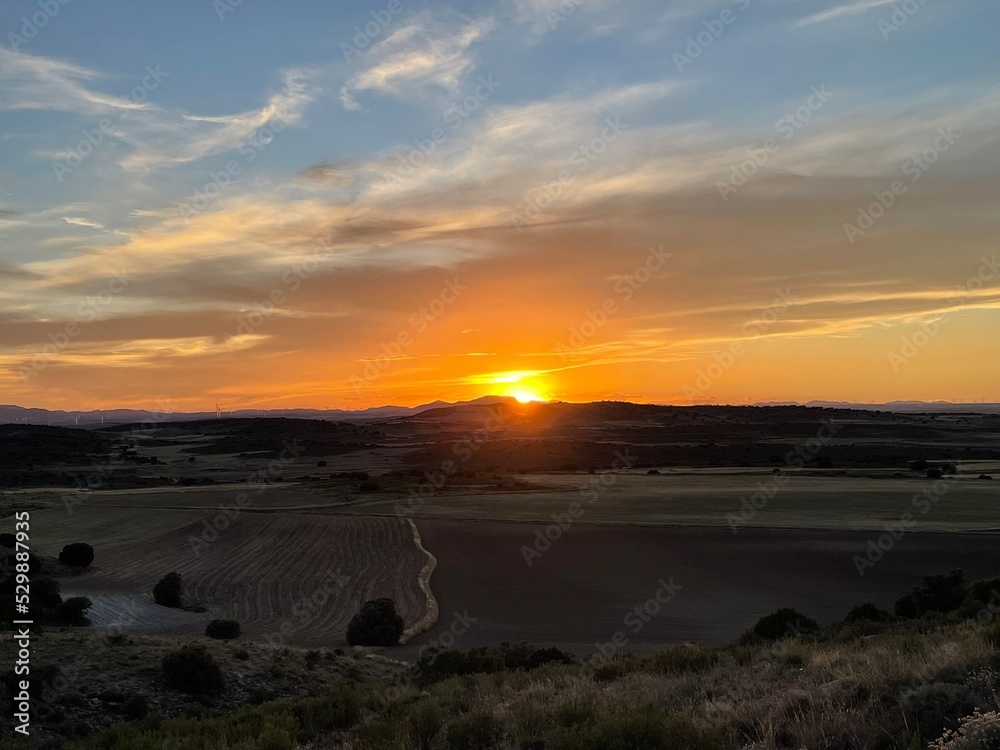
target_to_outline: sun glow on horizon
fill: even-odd
[[[518,402],[523,404],[539,402],[544,402],[547,400],[539,394],[533,389],[523,387],[519,387],[509,391],[508,395],[516,399]]]

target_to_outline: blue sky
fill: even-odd
[[[7,0],[0,17],[0,384],[17,400],[33,404],[151,402],[175,381],[181,402],[335,402],[340,406],[473,395],[495,373],[523,372],[540,392],[566,398],[623,397],[680,402],[705,365],[784,284],[800,289],[796,310],[767,331],[772,355],[698,391],[700,399],[866,396],[844,380],[818,382],[773,369],[774,356],[811,359],[831,337],[853,339],[850,358],[878,365],[874,397],[978,397],[996,373],[987,366],[956,374],[949,364],[980,326],[996,322],[990,283],[957,306],[944,304],[978,268],[996,236],[998,3],[983,1],[785,0],[504,0],[442,3],[419,0],[365,3],[182,0],[166,3]],[[651,291],[566,359],[552,353],[623,273],[665,242],[679,260],[654,279],[672,291]],[[483,279],[477,292],[379,377],[357,388],[357,374],[448,276]],[[851,237],[847,225],[946,127],[959,136],[873,229]],[[314,253],[323,246],[322,264],[252,330],[232,333],[289,270]],[[952,316],[960,324],[904,370],[885,367],[915,325]],[[64,345],[43,349],[123,267],[133,278]],[[308,376],[253,380],[262,362],[298,356],[312,368]],[[726,183],[748,154],[772,137],[779,145],[743,184]],[[525,215],[565,169],[573,173],[538,217]],[[139,364],[154,374],[152,390],[133,375]],[[489,314],[510,307],[506,325]]]

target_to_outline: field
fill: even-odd
[[[644,472],[597,475],[577,474],[524,475],[517,478],[535,483],[539,489],[528,492],[463,492],[459,487],[429,494],[429,498],[411,501],[409,492],[376,500],[353,503],[336,510],[364,515],[395,514],[401,509],[414,517],[551,522],[556,515],[565,516],[573,502],[582,506],[577,522],[611,524],[728,526],[733,517],[737,526],[865,530],[883,528],[886,523],[898,523],[905,512],[914,515],[912,528],[929,531],[994,530],[1000,528],[1000,484],[967,477],[944,480],[940,496],[931,494],[935,482],[916,478],[799,475],[790,472],[780,478],[788,481],[779,486],[772,473],[739,471],[675,473],[649,476]]]
[[[838,531],[745,529],[734,535],[726,528],[662,528],[583,525],[570,528],[548,548],[536,542],[544,527],[522,523],[419,520],[424,543],[439,560],[433,582],[441,613],[437,626],[412,642],[413,649],[438,641],[454,626],[456,612],[476,621],[453,640],[456,648],[522,641],[527,635],[535,645],[554,645],[587,655],[621,631],[628,639],[627,650],[642,653],[685,642],[731,644],[760,617],[782,607],[793,607],[826,625],[841,619],[853,605],[870,601],[891,611],[893,602],[928,574],[962,568],[969,580],[998,574],[996,550],[1000,535],[907,533],[878,562],[859,575],[854,556],[866,556],[869,542],[879,534]],[[656,596],[662,581],[680,587],[653,617],[638,618],[631,612]],[[543,551],[526,563],[525,548]]]
[[[429,557],[415,544],[412,526],[402,519],[323,516],[288,511],[262,512],[262,507],[298,506],[306,498],[293,490],[268,490],[258,505],[234,514],[232,491],[95,493],[69,514],[62,508],[34,512],[33,521],[39,554],[55,555],[64,543],[85,540],[97,548],[97,560],[84,574],[63,580],[64,594],[89,596],[94,602],[93,619],[98,626],[117,626],[128,632],[200,635],[209,619],[236,618],[248,638],[279,644],[332,647],[342,645],[348,621],[365,600],[389,595],[409,627],[425,619],[430,603],[419,579]],[[171,570],[182,574],[186,596],[195,611],[166,610],[150,601],[152,586]]]

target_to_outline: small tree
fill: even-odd
[[[404,623],[402,618],[397,614],[394,603],[390,598],[379,598],[364,603],[359,612],[350,621],[347,632],[347,640],[350,645],[373,646],[392,646],[397,644],[404,630]]]
[[[92,605],[91,599],[84,597],[71,597],[56,606],[53,613],[53,620],[54,624],[64,626],[83,626],[90,625],[90,620],[86,616],[86,612]]]
[[[813,633],[820,629],[819,624],[814,620],[790,608],[783,608],[761,618],[743,637],[743,642],[756,640],[775,641],[788,637]]]
[[[91,545],[84,543],[75,543],[64,546],[59,555],[59,562],[65,565],[77,567],[87,567],[94,561],[94,550]]]
[[[206,636],[214,639],[225,640],[237,639],[241,634],[241,629],[239,623],[234,620],[223,620],[217,619],[211,621],[207,626],[205,632]]]
[[[175,572],[171,572],[162,578],[153,588],[153,596],[156,603],[166,607],[181,608],[182,584],[181,575]]]
[[[166,654],[162,661],[162,670],[166,684],[171,688],[191,694],[218,694],[224,690],[224,677],[218,665],[203,645],[187,645],[178,650]]]

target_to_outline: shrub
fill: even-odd
[[[145,695],[137,693],[128,698],[123,707],[123,712],[126,717],[132,720],[139,720],[145,718],[148,713],[148,700]]]
[[[94,561],[94,550],[91,545],[84,543],[72,543],[74,544],[65,545],[59,555],[58,559],[61,564],[77,567],[87,567]]]
[[[359,488],[361,492],[373,492],[378,491],[379,487],[378,482],[374,481],[366,481],[361,483]]]
[[[34,601],[40,603],[42,607],[49,609],[54,608],[63,601],[59,593],[60,587],[58,580],[46,577],[42,577],[31,582],[31,595]]]
[[[402,618],[397,614],[394,603],[390,598],[379,598],[364,603],[359,613],[352,618],[347,629],[347,640],[350,645],[373,646],[392,646],[397,644],[404,630],[404,623]]]
[[[719,750],[733,745],[732,738],[719,729],[702,730],[686,717],[666,715],[660,710],[649,708],[624,717],[608,718],[570,728],[558,728],[547,735],[544,747],[556,750],[678,750]]]
[[[915,618],[933,612],[947,612],[957,609],[966,597],[963,571],[954,570],[946,575],[934,575],[925,577],[920,585],[914,588],[910,593],[897,601],[894,608],[895,614],[900,617]]]
[[[221,669],[203,645],[191,644],[165,655],[162,661],[162,670],[166,684],[171,688],[191,694],[218,694],[224,690],[224,680]]]
[[[952,728],[956,726],[959,719],[971,713],[975,707],[975,699],[970,689],[963,685],[948,683],[933,683],[917,687],[904,693],[900,701],[903,708],[916,719],[921,736],[927,738],[939,736],[945,728]]]
[[[54,624],[65,626],[85,626],[90,624],[90,620],[86,616],[86,612],[92,605],[91,599],[85,597],[71,597],[55,607],[52,619]]]
[[[872,603],[868,602],[856,606],[848,612],[843,621],[845,623],[868,622],[886,622],[891,619],[891,615],[886,611],[878,608]]]
[[[181,608],[182,604],[181,600],[182,594],[182,580],[180,574],[172,571],[162,578],[153,588],[153,596],[156,603],[163,606],[175,608]]]
[[[982,713],[977,709],[973,714],[960,720],[960,727],[956,730],[946,730],[943,736],[930,746],[930,750],[994,750],[1000,746],[1000,713],[996,712]]]
[[[230,640],[238,638],[241,634],[241,629],[239,623],[234,620],[225,620],[215,619],[208,623],[205,631],[205,635],[210,638],[222,640]]]
[[[453,750],[478,750],[489,747],[498,741],[501,735],[501,728],[498,722],[490,714],[482,713],[476,713],[460,717],[449,726],[446,731],[447,746]]]
[[[820,629],[819,624],[814,620],[790,608],[783,608],[761,618],[742,638],[744,642],[756,640],[774,641],[793,636],[813,633]]]
[[[983,638],[995,649],[1000,649],[1000,621],[996,621],[987,625],[983,630]]]
[[[996,597],[1000,597],[1000,577],[979,580],[972,583],[969,588],[969,595],[974,599],[983,603],[988,603]]]
[[[421,654],[416,665],[417,679],[423,685],[457,676],[476,674],[491,674],[508,670],[519,670],[530,671],[551,663],[571,664],[573,660],[571,656],[555,648],[536,649],[527,644],[514,645],[504,644],[500,647],[477,647],[465,652],[450,650],[430,649]]]
[[[682,646],[669,649],[649,656],[644,662],[644,666],[651,671],[662,674],[687,673],[698,673],[708,671],[719,663],[720,655],[715,649],[695,646]]]

